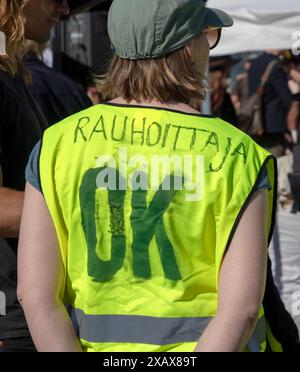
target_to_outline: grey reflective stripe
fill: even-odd
[[[166,345],[187,342],[197,342],[207,326],[212,319],[211,317],[203,318],[161,318],[142,316],[112,315],[86,315],[80,310],[71,310],[71,316],[75,329],[78,333],[79,338],[94,343],[137,343],[159,345]]]
[[[250,352],[259,352],[261,344],[266,341],[266,330],[265,317],[261,317],[258,321],[254,332],[250,340],[247,345]]]
[[[92,343],[131,343],[140,344],[167,345],[188,342],[197,342],[204,331],[212,319],[212,317],[192,318],[160,318],[143,316],[125,315],[85,315],[82,310],[75,309],[71,309],[70,314],[74,327],[79,338]],[[251,352],[259,352],[261,345],[266,339],[265,326],[265,318],[263,317],[258,320],[256,328],[247,346]]]

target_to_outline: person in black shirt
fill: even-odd
[[[286,145],[285,134],[295,125],[290,121],[293,121],[293,116],[288,114],[292,112],[294,104],[296,105],[296,97],[294,97],[289,89],[288,82],[288,76],[279,62],[279,57],[280,52],[275,50],[269,50],[253,61],[248,74],[248,78],[249,96],[252,96],[257,90],[261,82],[261,79],[269,64],[274,60],[278,62],[272,69],[267,84],[266,83],[263,99],[264,134],[258,141],[262,146],[267,148],[277,157],[283,155]]]
[[[47,66],[42,59],[42,54],[46,44],[38,44],[32,41],[26,41],[26,54],[23,60],[25,65],[32,75],[32,83],[28,87],[33,96],[47,119],[48,125],[52,125],[70,116],[91,106],[92,103],[80,85],[76,83],[64,74],[54,69]]]
[[[238,120],[236,113],[229,94],[227,92],[227,87],[225,83],[225,67],[221,66],[220,67],[216,67],[212,69],[210,75],[211,79],[212,93],[211,97],[212,105],[212,113],[217,116],[235,126],[237,126]]]
[[[5,297],[5,314],[0,315],[0,351],[35,351],[23,313],[18,301],[16,292],[17,282],[17,272],[16,263],[17,245],[24,194],[25,182],[25,167],[30,153],[35,144],[41,137],[42,133],[47,126],[46,120],[30,93],[25,83],[29,81],[30,77],[20,60],[24,37],[34,40],[41,43],[49,40],[51,30],[58,22],[61,16],[70,13],[66,0],[25,0],[25,6],[23,0],[1,0],[0,15],[0,31],[1,37],[0,56],[0,172],[2,176],[0,187],[0,286],[1,298]]]

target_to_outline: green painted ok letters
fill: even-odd
[[[163,221],[163,216],[170,204],[176,193],[175,186],[175,176],[169,176],[163,182],[147,208],[147,191],[140,189],[132,192],[132,212],[130,217],[133,235],[132,251],[133,253],[133,272],[136,277],[147,279],[151,278],[151,272],[149,252],[149,246],[153,237],[155,237],[165,277],[170,280],[177,281],[181,278],[173,247],[166,233]],[[107,168],[97,168],[88,170],[84,176],[80,189],[80,202],[81,208],[82,224],[88,248],[88,275],[92,277],[95,282],[106,282],[112,280],[113,276],[120,270],[124,262],[126,246],[126,241],[124,224],[124,204],[126,191],[122,190],[112,190],[108,189],[108,197],[110,206],[111,232],[111,261],[105,261],[101,260],[96,253],[97,241],[96,226],[95,222],[96,214],[96,181],[98,174]],[[119,181],[126,182],[116,169],[116,184],[119,185]],[[163,184],[170,184],[169,190],[163,190]]]

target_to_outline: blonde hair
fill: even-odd
[[[32,54],[38,58],[42,60],[43,58],[43,53],[44,51],[47,47],[48,46],[48,42],[46,43],[38,43],[35,41],[26,39],[24,43],[24,48],[25,54]]]
[[[192,61],[191,53],[188,46],[187,46],[164,57],[156,59],[148,59],[132,60],[122,59],[115,55],[108,69],[107,74],[96,79],[96,87],[103,100],[108,100],[121,97],[128,102],[135,100],[136,102],[149,101],[154,99],[162,103],[170,101],[192,104],[196,107],[199,102],[205,98],[205,86],[204,82],[205,78],[199,71],[197,67]]]
[[[0,31],[4,32],[6,39],[6,55],[0,55],[0,68],[13,77],[18,72],[25,81],[29,79],[29,74],[21,61],[24,52],[25,26],[25,17],[23,13],[24,0],[0,0]]]

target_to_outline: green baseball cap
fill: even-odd
[[[113,0],[108,17],[108,31],[111,42],[117,55],[124,59],[137,59],[156,58],[161,57],[181,48],[187,44],[193,39],[201,34],[202,31],[211,28],[216,28],[229,27],[233,25],[233,20],[229,15],[218,9],[206,8],[204,0]]]

